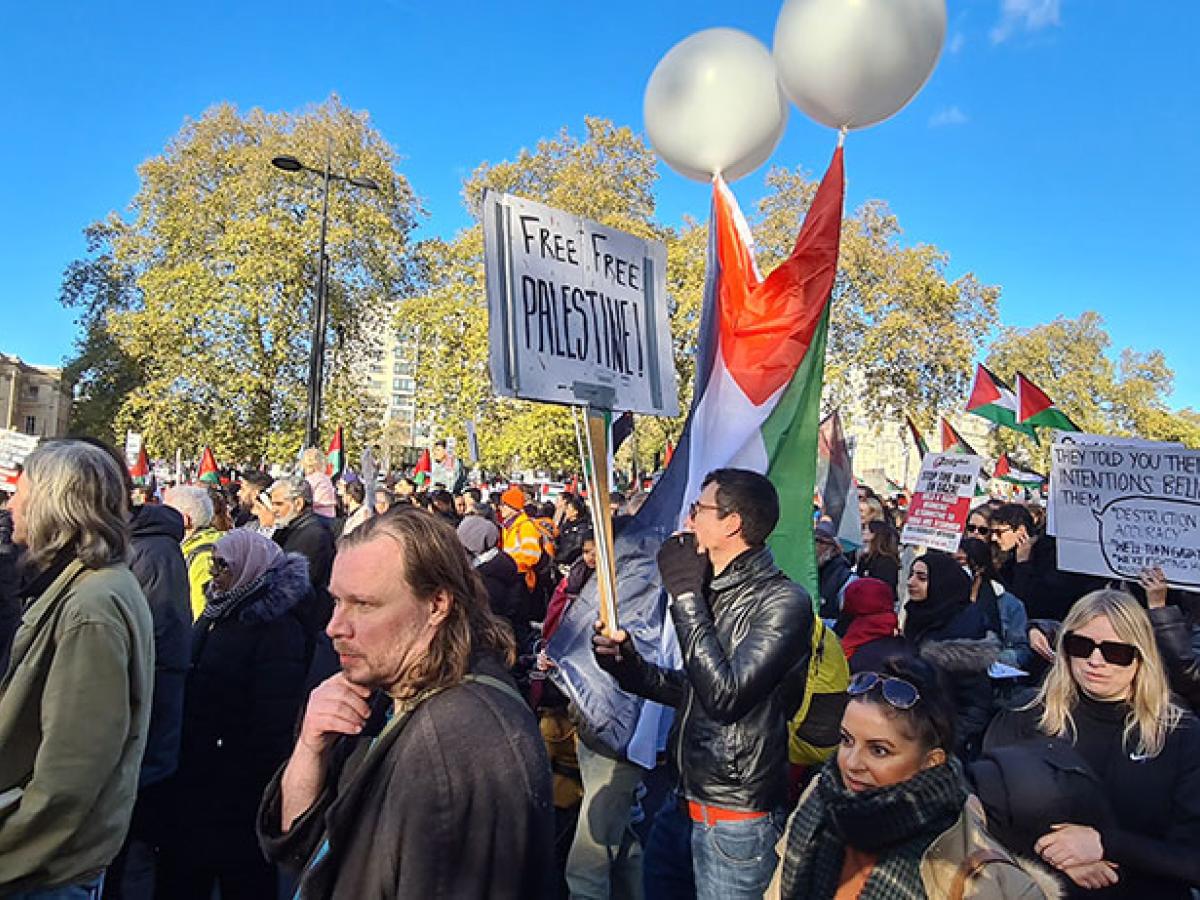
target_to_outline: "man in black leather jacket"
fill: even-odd
[[[691,505],[687,531],[668,538],[657,559],[684,661],[683,670],[664,670],[641,659],[625,631],[594,637],[594,649],[601,667],[613,675],[623,689],[677,709],[670,741],[671,761],[676,770],[678,802],[660,812],[647,845],[645,865],[648,895],[734,898],[763,896],[776,863],[775,845],[782,831],[787,793],[787,723],[802,699],[810,654],[813,607],[807,592],[778,569],[764,543],[780,517],[778,497],[768,478],[744,469],[719,469],[705,477],[699,500]],[[691,864],[681,856],[690,845]]]

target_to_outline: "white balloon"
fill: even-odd
[[[788,0],[781,10],[774,35],[774,55],[783,89],[798,108],[820,123],[836,128],[859,129],[883,121],[902,109],[924,85],[934,69],[946,36],[947,16],[945,0]]]
[[[771,53],[760,41],[743,32],[725,27],[697,32],[673,47],[656,66],[646,87],[643,106],[645,126],[651,144],[668,165],[688,178],[707,182],[718,172],[729,183],[755,170],[769,158],[783,135],[789,107],[779,86]]]

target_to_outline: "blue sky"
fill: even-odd
[[[463,176],[484,160],[500,161],[565,126],[580,134],[584,115],[598,115],[641,129],[641,92],[658,59],[674,44],[700,28],[740,27],[770,44],[778,3],[610,0],[603,4],[536,2],[368,2],[267,4],[257,2],[186,4],[45,2],[10,5],[0,37],[0,70],[10,86],[0,153],[4,279],[0,286],[0,350],[54,365],[70,352],[75,327],[56,301],[62,269],[83,252],[82,228],[112,210],[124,210],[137,188],[135,166],[160,151],[182,123],[218,101],[295,111],[336,91],[349,106],[364,110],[404,158],[401,166],[432,213],[422,232],[451,234],[467,222],[458,196]],[[1121,0],[950,0],[947,48],[928,86],[898,117],[848,138],[848,200],[853,206],[872,196],[889,200],[911,242],[933,242],[951,255],[951,272],[974,271],[983,281],[1002,285],[1003,323],[1025,327],[1092,308],[1103,315],[1117,347],[1163,350],[1177,374],[1175,404],[1200,406],[1200,359],[1188,318],[1200,297],[1193,272],[1200,255],[1195,216],[1200,207],[1200,91],[1195,66],[1200,4],[1187,0],[1150,4]],[[794,111],[786,135],[771,162],[820,172],[833,148],[835,135]],[[707,214],[708,189],[664,169],[658,190],[660,220],[670,223]],[[761,195],[763,170],[734,185],[745,209]]]

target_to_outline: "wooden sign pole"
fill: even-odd
[[[588,457],[585,467],[585,478],[590,473],[588,488],[588,501],[591,512],[597,552],[597,575],[600,619],[606,635],[612,636],[618,628],[614,542],[609,489],[608,447],[609,431],[605,411],[589,405],[584,407],[586,440]]]

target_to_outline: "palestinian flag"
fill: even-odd
[[[668,440],[665,446],[663,458],[663,468],[669,467],[674,456],[675,450],[674,443]]]
[[[857,484],[853,472],[851,455],[845,439],[838,412],[834,411],[819,425],[818,442],[817,485],[821,496],[823,512],[832,523],[835,533],[845,549],[856,549],[862,545],[862,528],[859,510]]]
[[[432,470],[432,463],[430,454],[428,449],[423,449],[413,470],[413,477],[417,484],[422,485],[430,478]]]
[[[146,485],[150,479],[151,473],[147,455],[144,444],[140,444],[138,450],[136,461],[129,468],[129,473],[134,483],[138,485]]]
[[[995,424],[1021,433],[1037,441],[1037,432],[1031,425],[1021,424],[1018,419],[1017,397],[1010,389],[982,364],[978,364],[975,377],[966,406],[966,411],[983,418]]]
[[[1039,426],[1074,432],[1081,431],[1065,413],[1056,406],[1048,395],[1019,371],[1016,376],[1018,421],[1030,426]]]
[[[940,421],[941,432],[942,452],[950,452],[974,455],[979,455],[975,450],[944,417]]]
[[[326,474],[335,481],[341,475],[345,468],[345,458],[342,427],[338,426],[332,439],[327,454]]]
[[[919,429],[911,417],[907,415],[905,417],[910,434],[917,449],[922,458],[930,452],[930,448],[921,433]]]
[[[1002,454],[993,472],[991,477],[1019,486],[1031,488],[1040,487],[1046,480],[1045,476],[1012,466],[1007,454]]]
[[[202,482],[212,485],[221,485],[220,477],[217,465],[211,448],[206,446],[203,450],[198,472],[197,479]]]
[[[705,473],[731,465],[765,473],[780,495],[781,518],[769,541],[778,565],[817,596],[812,514],[819,416],[830,296],[836,274],[844,193],[843,150],[838,148],[815,196],[790,257],[763,280],[755,267],[748,227],[723,179],[714,178],[706,279],[692,409],[669,464],[638,513],[615,540],[619,620],[646,660],[673,668],[681,666],[678,644],[666,613],[655,557],[663,542],[686,518],[688,505],[698,497]],[[663,708],[622,691],[597,668],[590,644],[598,608],[596,578],[567,609],[546,650],[557,665],[553,677],[611,750],[644,766],[654,767]]]

